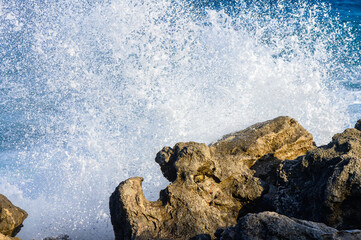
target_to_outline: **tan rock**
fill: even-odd
[[[18,232],[22,226],[23,221],[24,221],[27,216],[27,213],[23,210],[13,205],[5,196],[0,194],[0,233],[6,236],[15,236]]]
[[[158,153],[155,160],[160,166],[164,176],[172,183],[160,193],[159,201],[152,202],[145,199],[141,186],[142,178],[132,178],[120,183],[110,198],[110,205],[111,217],[116,239],[188,239],[200,234],[213,236],[217,229],[229,226],[235,225],[241,209],[245,213],[250,210],[261,197],[264,190],[260,180],[254,176],[254,171],[249,168],[258,159],[267,156],[272,156],[282,160],[295,157],[305,153],[314,147],[312,136],[298,124],[295,120],[288,117],[280,117],[273,120],[258,124],[239,132],[226,136],[219,141],[209,146],[202,143],[189,142],[176,144],[173,148],[165,147]]]
[[[110,208],[116,239],[188,239],[200,233],[212,234],[220,227],[235,225],[239,210],[261,196],[263,189],[259,180],[253,177],[250,168],[243,169],[243,174],[230,176],[221,182],[215,174],[217,165],[208,148],[205,144],[190,142],[188,143],[179,143],[173,148],[164,148],[157,156],[157,160],[161,165],[167,162],[173,165],[176,169],[168,169],[170,173],[164,175],[175,181],[160,193],[160,200],[153,202],[146,200],[143,194],[141,186],[142,178],[131,178],[121,183],[111,197],[110,202]]]
[[[0,233],[0,240],[22,240],[20,238],[16,237],[12,237],[6,236]]]
[[[270,154],[280,160],[290,159],[294,159],[299,156],[304,155],[308,151],[315,148],[312,135],[301,126],[296,120],[289,117],[280,117],[264,122],[255,124],[241,131],[226,135],[222,139],[211,145],[211,147],[215,154],[221,157],[228,155],[233,156],[238,159],[240,158],[248,161],[249,166],[253,165],[256,160]]]

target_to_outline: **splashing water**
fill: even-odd
[[[226,5],[221,2],[216,6],[198,1],[154,0],[54,1],[0,1],[0,52],[1,56],[0,107],[0,191],[30,214],[18,236],[28,239],[67,234],[73,239],[114,239],[108,208],[108,198],[119,182],[133,176],[143,176],[145,193],[149,199],[156,199],[159,190],[167,184],[153,158],[163,146],[190,140],[209,143],[225,134],[280,115],[291,115],[313,134],[318,145],[326,143],[333,134],[350,125],[350,116],[345,112],[351,101],[347,89],[341,87],[340,82],[359,81],[352,72],[360,72],[349,52],[349,45],[354,40],[349,25],[340,22],[331,12],[328,4],[300,1],[291,4],[286,1],[254,3],[239,1]]]

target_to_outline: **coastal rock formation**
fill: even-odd
[[[23,222],[27,216],[27,213],[23,210],[13,205],[4,195],[0,194],[0,239],[18,239],[16,238],[11,238],[9,237],[13,237],[20,231]]]
[[[219,238],[221,240],[235,240],[242,239],[246,240],[250,239],[255,240],[281,239],[294,240],[357,240],[361,239],[361,231],[338,231],[337,229],[329,227],[325,224],[291,218],[279,214],[274,212],[263,212],[255,214],[250,213],[239,219],[238,224],[234,227],[228,228],[221,232]]]
[[[178,178],[164,190],[160,194],[160,199],[155,202],[147,201],[143,195],[141,183],[143,179],[138,177],[129,179],[121,183],[111,197],[110,202],[111,218],[117,239],[129,239],[133,238],[142,239],[187,239],[193,237],[198,233],[212,234],[221,226],[225,227],[235,225],[239,211],[243,207],[260,197],[263,189],[259,180],[253,177],[249,169],[245,168],[242,175],[234,175],[223,181],[216,176],[214,164],[211,159],[209,149],[206,145],[191,142],[178,144],[174,147],[179,161],[184,163],[179,165]],[[183,171],[186,164],[191,168],[189,172]],[[194,164],[189,162],[194,160]]]
[[[20,238],[16,237],[12,237],[6,236],[0,233],[0,240],[22,240]]]
[[[354,128],[350,128],[341,133],[335,135],[329,144],[310,151],[307,155],[298,158],[292,161],[285,161],[280,164],[278,171],[277,187],[273,186],[276,190],[265,195],[273,203],[274,210],[285,215],[324,223],[338,229],[361,229],[361,130]],[[356,126],[359,127],[360,120]]]
[[[163,174],[171,183],[167,188],[161,191],[159,200],[154,202],[146,200],[142,191],[142,178],[132,178],[120,183],[110,198],[111,217],[116,239],[229,239],[361,239],[361,230],[343,230],[346,229],[361,229],[361,119],[354,127],[335,135],[329,144],[316,148],[309,133],[294,120],[288,117],[280,117],[273,120],[256,124],[244,130],[225,136],[220,140],[208,146],[204,144],[192,142],[176,144],[173,148],[165,147],[157,155],[155,160],[160,166]]]
[[[163,174],[171,183],[167,188],[161,191],[159,200],[154,202],[146,200],[143,194],[141,184],[143,179],[138,177],[129,179],[120,184],[110,198],[110,207],[111,217],[116,239],[188,239],[193,237],[206,236],[213,238],[217,229],[235,225],[239,216],[256,209],[265,191],[269,192],[269,184],[260,180],[255,174],[255,170],[250,169],[259,159],[273,159],[277,167],[284,159],[291,159],[304,154],[315,147],[311,135],[293,119],[288,117],[279,117],[273,120],[253,125],[245,130],[228,135],[210,146],[196,142],[178,143],[173,148],[167,147],[163,148],[156,156],[156,161],[160,166]]]

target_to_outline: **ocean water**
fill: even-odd
[[[357,1],[266,0],[262,1],[166,0],[28,0],[0,0],[0,193],[4,194],[14,203],[27,211],[29,216],[18,236],[25,240],[67,234],[73,239],[114,239],[108,208],[108,198],[119,182],[133,176],[145,177],[143,188],[148,199],[157,199],[159,190],[168,184],[153,159],[162,146],[171,146],[180,141],[195,141],[209,143],[230,132],[242,129],[254,123],[283,115],[294,117],[313,134],[318,146],[329,142],[332,135],[354,125],[361,116],[361,70],[360,66],[361,20],[361,3]]]

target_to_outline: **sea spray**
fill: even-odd
[[[345,59],[348,59],[348,43],[353,40],[348,26],[338,22],[337,17],[330,15],[330,6],[299,1],[290,5],[286,1],[258,4],[242,1],[223,6],[206,6],[198,2],[142,0],[82,1],[15,1],[0,1],[1,11],[0,43],[2,57],[0,91],[2,153],[0,190],[17,205],[30,213],[19,236],[28,239],[67,234],[73,239],[113,239],[108,208],[108,198],[119,182],[133,176],[144,176],[144,192],[149,199],[157,199],[159,190],[167,184],[154,160],[156,154],[165,144],[170,146],[180,141],[194,141],[210,143],[225,134],[280,115],[292,116],[314,135],[317,144],[327,143],[333,134],[350,124],[346,110],[349,103],[339,82],[346,80]]]

